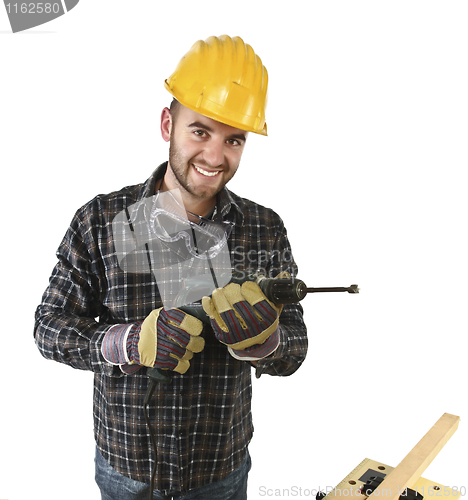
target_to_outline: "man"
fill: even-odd
[[[96,446],[96,478],[103,499],[147,499],[153,471],[154,475],[154,498],[191,498],[246,499],[247,477],[250,466],[248,447],[253,431],[251,411],[251,370],[254,365],[257,377],[263,374],[286,376],[296,371],[305,358],[308,343],[300,305],[277,306],[268,301],[255,283],[227,284],[203,299],[203,309],[209,317],[209,326],[178,308],[163,308],[162,286],[151,272],[128,273],[119,264],[112,222],[118,214],[158,193],[179,190],[189,220],[231,221],[232,231],[227,242],[234,270],[260,271],[272,277],[282,272],[297,273],[283,223],[276,213],[230,192],[225,186],[238,168],[249,131],[266,136],[265,111],[268,76],[260,58],[239,37],[220,36],[197,42],[181,61],[165,86],[175,99],[161,114],[161,137],[170,143],[169,161],[161,165],[145,183],[97,197],[78,210],[58,250],[59,259],[36,313],[35,340],[44,357],[95,373],[94,412]],[[149,382],[144,366],[175,371],[170,383],[158,385],[147,407],[157,443],[154,451],[142,413]]]

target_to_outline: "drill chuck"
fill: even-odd
[[[272,302],[276,304],[291,304],[299,302],[306,296],[308,292],[306,284],[301,280],[293,278],[263,278],[257,282],[265,296]]]

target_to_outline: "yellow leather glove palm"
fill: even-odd
[[[230,283],[223,288],[219,288],[214,291],[211,297],[203,297],[202,302],[203,308],[210,319],[213,330],[218,340],[235,350],[242,350],[254,345],[264,343],[271,335],[277,331],[282,305],[275,305],[268,300],[255,282],[247,281],[241,285],[234,283]]]
[[[193,358],[193,353],[197,353],[203,350],[205,342],[203,338],[199,336],[204,328],[200,320],[177,309],[166,310],[161,308],[151,312],[142,324],[137,346],[138,352],[138,358],[135,354],[135,359],[138,364],[149,367],[155,366],[164,369],[171,369],[181,374],[186,372],[190,365],[189,360]]]
[[[142,366],[172,370],[182,374],[188,370],[193,354],[203,351],[205,341],[200,335],[204,327],[200,320],[178,309],[171,309],[167,310],[160,308],[151,312],[144,321],[131,324],[116,325],[109,330],[104,337],[102,345],[102,354],[109,363],[120,365],[122,370],[126,373],[132,373]]]

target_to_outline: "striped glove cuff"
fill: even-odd
[[[267,339],[263,344],[257,344],[246,348],[242,350],[236,350],[229,347],[228,348],[229,353],[236,359],[244,361],[256,361],[260,359],[264,358],[270,355],[275,352],[278,347],[280,343],[280,339],[279,328],[277,328]]]
[[[113,365],[123,365],[133,363],[136,361],[130,358],[128,353],[138,352],[137,345],[142,322],[137,322],[130,324],[121,324],[111,327],[104,336],[101,348],[101,353],[106,361]]]

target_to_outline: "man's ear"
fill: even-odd
[[[164,141],[169,142],[171,136],[172,124],[172,117],[169,108],[165,107],[162,111],[161,116],[161,134]]]

